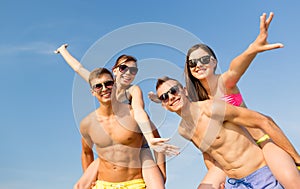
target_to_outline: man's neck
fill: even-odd
[[[191,113],[190,109],[191,109],[192,102],[188,101],[190,100],[185,100],[184,104],[182,108],[180,110],[176,111],[177,114],[185,120],[188,119],[192,118],[191,117]]]
[[[113,111],[111,103],[107,104],[103,103],[101,103],[99,108],[96,110],[97,114],[103,116],[108,116],[106,117],[111,116],[114,114]]]

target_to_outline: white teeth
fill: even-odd
[[[177,105],[179,103],[179,99],[177,99],[174,101],[173,102],[171,105],[172,106]]]
[[[205,69],[202,69],[197,72],[197,73],[201,74],[205,72]]]
[[[124,80],[130,80],[130,77],[123,77]]]
[[[127,78],[123,77],[123,81],[128,82],[130,81],[130,78]]]
[[[109,92],[107,93],[105,93],[100,96],[104,97],[110,97],[111,93]]]

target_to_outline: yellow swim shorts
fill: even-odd
[[[143,179],[136,179],[132,180],[123,182],[109,182],[98,180],[96,181],[96,185],[91,189],[146,189],[146,187],[145,183]]]

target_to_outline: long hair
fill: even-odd
[[[186,56],[185,69],[184,71],[186,86],[188,92],[189,98],[190,96],[191,101],[200,101],[204,100],[209,99],[208,93],[206,89],[205,89],[200,81],[192,75],[190,70],[188,62],[189,60],[190,54],[194,51],[200,48],[212,56],[217,60],[216,56],[212,49],[208,46],[204,44],[196,44],[189,49]]]

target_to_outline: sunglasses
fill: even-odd
[[[203,64],[208,64],[210,63],[211,55],[207,55],[203,56],[197,59],[192,59],[188,61],[188,66],[191,68],[195,67],[196,65],[197,67],[198,62],[199,62]]]
[[[173,95],[175,95],[179,92],[179,88],[176,84],[175,86],[171,87],[168,91],[159,96],[159,99],[163,102],[167,102],[169,98],[169,93]]]
[[[117,66],[119,67],[119,71],[122,73],[126,73],[129,69],[130,74],[135,75],[137,74],[138,70],[138,68],[136,67],[128,67],[127,65],[121,64],[123,65]]]
[[[103,88],[104,85],[106,89],[107,88],[112,88],[114,84],[114,81],[110,81],[112,80],[108,81],[104,81],[106,82],[96,84],[92,86],[92,89],[96,91],[101,91]]]

